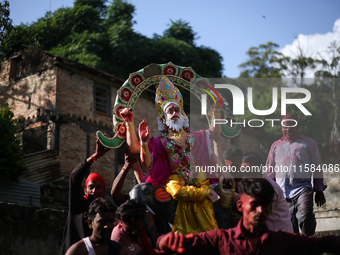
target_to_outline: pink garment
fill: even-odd
[[[170,174],[170,166],[168,160],[167,154],[161,142],[162,135],[158,136],[158,137],[150,139],[149,144],[149,150],[153,158],[153,162],[148,175],[145,181],[150,183],[155,186],[164,186],[168,177]],[[210,138],[210,130],[203,130],[199,131],[191,132],[195,140],[191,152],[194,158],[195,164],[197,166],[210,166],[210,154],[209,150],[212,150],[212,144]],[[215,173],[207,173],[207,178],[209,178],[210,184],[218,183],[218,179]]]
[[[305,189],[314,189],[314,191],[323,191],[323,175],[321,157],[316,142],[310,138],[299,134],[296,140],[289,142],[283,137],[272,144],[266,163],[267,173],[268,177],[275,178],[280,187],[283,191],[286,198],[291,198],[297,195]],[[311,178],[313,174],[313,186],[312,188]],[[312,167],[319,170],[313,171]]]
[[[127,255],[135,255],[144,250],[143,242],[142,241],[140,237],[136,242],[131,239],[128,235],[128,234],[124,232],[122,227],[121,224],[117,224],[113,230],[112,231],[111,236],[111,240],[118,242],[122,244],[122,248],[129,254]]]
[[[293,232],[292,222],[291,221],[291,217],[288,204],[283,194],[282,190],[276,182],[272,179],[265,175],[264,178],[270,182],[270,183],[273,187],[275,192],[274,196],[274,200],[272,203],[272,210],[270,214],[268,216],[266,222],[268,229],[273,231],[278,230],[283,230],[289,232]]]

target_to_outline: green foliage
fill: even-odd
[[[1,108],[0,111],[0,164],[0,170],[1,178],[13,180],[17,180],[20,175],[27,169],[25,163],[22,158],[23,154],[19,140],[16,136],[16,127],[13,118],[13,114],[9,108]]]
[[[167,25],[170,27],[168,29],[164,31],[164,37],[170,37],[178,39],[188,43],[189,44],[193,45],[194,43],[195,38],[196,34],[197,33],[193,32],[192,28],[189,24],[189,22],[186,22],[180,19],[181,20],[175,21],[169,20],[171,21],[171,25]]]
[[[108,8],[108,9],[105,15],[105,24],[109,26],[119,22],[120,21],[125,21],[127,26],[132,29],[132,25],[136,22],[132,21],[134,12],[135,12],[135,8],[133,5],[121,0],[116,0],[112,2],[112,3]]]
[[[238,66],[246,70],[241,73],[240,78],[251,78],[249,77],[258,78],[279,78],[283,76],[282,72],[286,67],[285,62],[286,58],[279,52],[274,50],[280,46],[269,41],[267,44],[262,44],[257,47],[251,47],[246,53],[250,59]],[[272,64],[276,63],[276,65]]]
[[[322,69],[315,73],[316,78],[316,82],[320,88],[321,86],[326,93],[319,95],[322,102],[322,107],[328,106],[329,110],[326,114],[329,116],[328,123],[331,123],[331,129],[328,134],[330,134],[330,138],[328,142],[328,146],[330,147],[330,151],[337,151],[336,147],[336,143],[340,143],[340,133],[338,127],[340,124],[340,120],[338,117],[339,113],[338,111],[339,107],[340,87],[340,42],[336,41],[333,41],[328,48],[329,61],[324,59],[318,60],[317,59],[318,63],[322,65]],[[338,155],[337,163],[340,162],[340,158]],[[325,111],[322,108],[321,111]]]
[[[333,41],[328,48],[328,53],[330,60],[331,61],[328,61],[324,59],[316,60],[318,61],[317,63],[322,65],[322,70],[318,70],[315,74],[316,77],[321,78],[340,78],[340,42],[338,41]]]
[[[197,63],[192,63],[191,65],[197,73],[204,77],[221,77],[221,72],[223,68],[222,61],[223,59],[220,54],[216,51],[208,47],[200,46],[202,47],[196,47],[197,55]]]
[[[37,45],[42,49],[51,53],[75,60],[87,65],[94,67],[122,78],[127,78],[129,74],[142,68],[151,63],[166,63],[171,62],[183,66],[190,66],[199,74],[206,77],[221,77],[222,67],[222,58],[218,52],[207,47],[194,47],[195,34],[188,22],[180,20],[175,22],[164,32],[164,36],[156,35],[151,39],[134,31],[133,26],[136,22],[132,19],[136,8],[125,0],[115,0],[106,7],[105,0],[76,0],[72,8],[61,8],[52,13],[48,12],[41,18],[31,24],[23,24],[16,26],[10,35],[10,40],[7,44],[8,48],[17,43],[21,43],[29,45],[33,44]]]
[[[87,5],[92,7],[98,9],[99,12],[102,13],[106,11],[106,7],[105,2],[106,4],[107,0],[76,0],[74,3],[75,6],[83,6]]]
[[[7,1],[2,1],[4,2],[0,2],[0,60],[5,56],[8,50],[8,48],[6,48],[6,43],[11,32],[13,28],[11,19],[9,18],[10,14],[9,2]]]
[[[71,41],[65,45],[59,45],[52,48],[50,52],[57,55],[62,56],[66,55],[70,58],[79,62],[93,67],[98,68],[101,60],[99,56],[95,52],[100,50],[97,46],[97,42],[103,38],[99,38],[103,35],[96,33],[90,33],[87,31],[80,33],[73,33],[68,39]]]

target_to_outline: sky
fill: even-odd
[[[198,38],[195,41],[196,46],[203,46],[211,48],[219,52],[223,59],[222,63],[224,68],[223,75],[232,78],[237,78],[242,70],[237,66],[247,60],[246,52],[251,47],[266,43],[270,41],[280,45],[279,50],[287,56],[296,57],[298,44],[308,56],[314,57],[321,56],[327,59],[327,48],[333,40],[340,41],[340,0],[287,0],[283,1],[263,0],[212,0],[208,1],[198,0],[174,0],[170,1],[154,0],[131,0],[127,1],[136,7],[134,18],[136,22],[133,28],[136,32],[151,38],[155,34],[162,35],[172,20],[176,21],[180,19],[189,23]],[[23,0],[9,0],[10,6],[10,17],[15,25],[22,23],[32,23],[49,11],[54,11],[61,7],[72,7],[74,0],[37,0],[33,1]],[[306,77],[313,77],[312,71]]]

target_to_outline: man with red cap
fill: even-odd
[[[69,210],[64,235],[62,247],[62,255],[66,252],[70,246],[85,237],[90,236],[92,232],[87,223],[87,218],[85,214],[88,210],[89,204],[98,197],[105,198],[106,189],[105,188],[105,181],[103,177],[96,173],[91,173],[87,178],[85,182],[85,188],[82,190],[82,182],[84,178],[89,172],[91,164],[105,154],[109,149],[105,148],[97,138],[96,145],[96,152],[84,161],[79,164],[71,173],[69,181]]]

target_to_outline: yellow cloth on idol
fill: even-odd
[[[212,202],[207,197],[211,189],[209,185],[209,180],[206,178],[197,178],[196,181],[195,186],[182,186],[180,178],[177,174],[171,174],[168,178],[165,187],[166,191],[176,200],[178,200],[178,203],[172,231],[178,233],[187,234],[192,233],[196,233],[213,230],[218,228],[217,221],[216,223]]]

